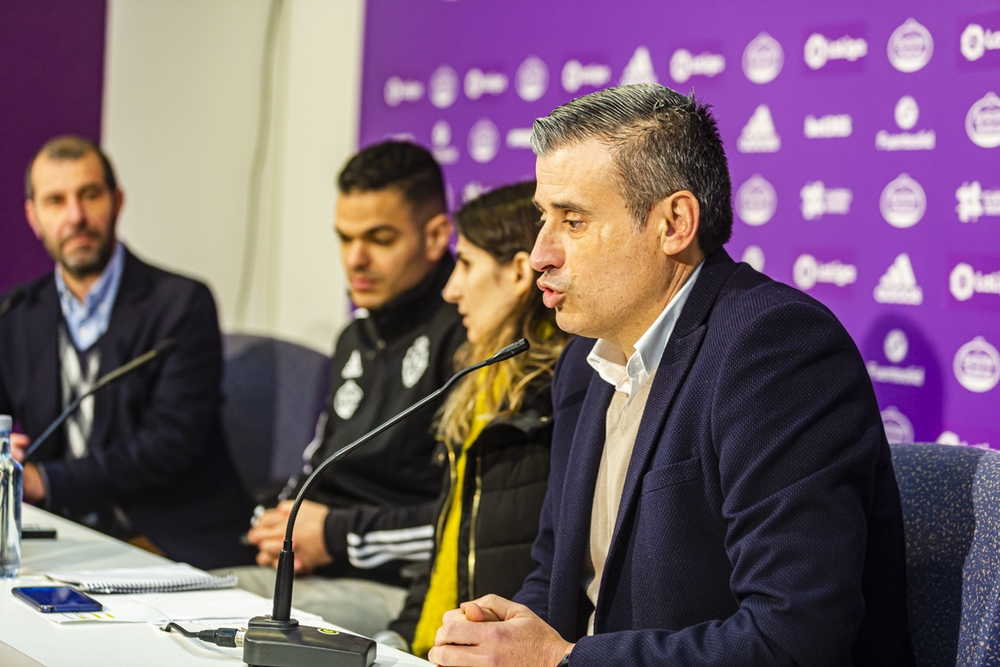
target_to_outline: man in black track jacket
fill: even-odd
[[[386,142],[369,147],[350,160],[339,177],[336,228],[353,303],[358,309],[338,340],[332,361],[329,405],[315,440],[306,451],[304,473],[289,481],[277,507],[264,513],[247,536],[258,548],[257,564],[273,567],[279,553],[291,500],[308,473],[328,456],[440,387],[454,373],[453,356],[466,334],[456,307],[445,303],[440,295],[454,264],[447,247],[451,232],[440,168],[427,151],[407,142]],[[440,491],[442,469],[434,457],[435,442],[429,430],[437,406],[432,404],[404,422],[383,433],[327,471],[299,510],[294,535],[297,574],[314,576],[297,580],[293,604],[355,631],[370,634],[384,627],[400,610],[405,594],[400,569],[408,563],[428,560],[433,547],[433,504]],[[363,516],[382,505],[413,506],[413,521],[398,529],[353,532]],[[270,596],[274,572],[269,567],[240,570],[241,586]]]

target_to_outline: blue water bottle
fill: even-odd
[[[12,426],[12,417],[7,415],[0,415],[0,577],[5,578],[17,577],[20,568],[21,558],[21,510],[23,494],[23,467],[12,456],[10,437]]]

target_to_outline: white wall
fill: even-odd
[[[244,249],[250,174],[258,116],[259,78],[270,0],[110,0],[104,107],[103,144],[116,165],[127,200],[120,223],[121,237],[140,255],[160,265],[206,280],[215,292],[224,331],[240,330],[279,336],[327,352],[346,315],[345,283],[332,230],[336,173],[355,148],[360,82],[363,0],[285,0],[281,14],[274,67],[274,94],[268,147],[261,192],[257,255],[245,324],[235,321],[236,300]]]

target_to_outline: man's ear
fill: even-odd
[[[444,213],[439,213],[425,223],[423,232],[425,245],[425,256],[428,261],[435,263],[440,259],[447,250],[452,231],[452,225],[448,216]]]
[[[700,224],[700,206],[696,197],[690,191],[681,190],[656,203],[651,210],[647,224],[656,224],[661,248],[666,255],[674,257],[690,249],[698,253],[697,234]]]
[[[535,289],[536,275],[530,264],[530,256],[528,252],[524,251],[519,251],[511,261],[508,267],[511,273],[512,283],[511,287],[515,295],[519,297],[532,290]]]
[[[25,211],[25,216],[33,232],[37,239],[41,239],[41,227],[35,214],[34,205],[33,201],[26,199],[24,203]]]

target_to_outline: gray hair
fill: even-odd
[[[643,229],[650,209],[658,202],[677,191],[687,190],[693,193],[699,203],[701,215],[697,239],[700,250],[707,255],[728,241],[732,232],[731,187],[726,157],[716,122],[708,106],[660,85],[641,83],[608,88],[576,99],[535,120],[530,139],[535,155],[544,156],[573,144],[596,139],[609,147],[615,167],[614,180],[637,229]]]
[[[25,174],[25,200],[34,200],[34,187],[31,177],[32,168],[38,157],[44,154],[48,158],[52,160],[77,160],[90,153],[94,153],[101,162],[105,183],[109,191],[113,193],[117,190],[117,179],[112,165],[108,157],[96,144],[85,138],[74,135],[62,135],[49,140],[39,150],[28,164]]]

